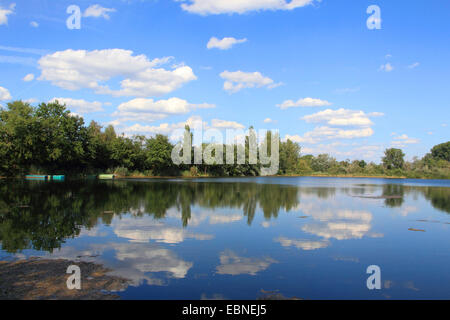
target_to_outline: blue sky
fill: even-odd
[[[450,2],[443,1],[261,0],[113,0],[107,1],[65,0],[0,0],[0,104],[19,99],[34,103],[58,98],[66,103],[73,112],[84,117],[86,123],[93,119],[105,125],[112,123],[118,131],[128,134],[169,134],[186,123],[201,121],[209,128],[247,128],[252,125],[257,129],[278,129],[282,137],[299,142],[305,154],[330,153],[339,159],[361,158],[378,162],[385,148],[401,147],[410,159],[414,156],[423,156],[432,146],[449,140],[450,76]],[[81,14],[81,29],[68,29],[66,22],[70,15],[66,11],[70,5],[79,6]],[[366,22],[371,15],[366,12],[369,5],[378,5],[381,15],[381,29],[368,29]]]

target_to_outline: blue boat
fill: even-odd
[[[63,175],[53,175],[52,178],[53,181],[63,181],[65,180],[65,176]]]
[[[44,181],[48,180],[49,177],[46,175],[27,175],[26,174],[25,179],[30,180],[37,180]]]

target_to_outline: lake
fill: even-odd
[[[0,181],[0,260],[25,259],[31,257],[95,262],[112,269],[111,273],[130,280],[130,286],[117,294],[123,299],[254,299],[273,295],[286,298],[317,299],[450,299],[450,181],[352,178],[265,177],[261,178],[185,179],[149,179],[137,180],[42,182],[34,181]],[[369,291],[366,284],[368,276],[366,269],[372,265],[380,266],[382,289]]]

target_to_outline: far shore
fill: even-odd
[[[401,176],[369,175],[338,175],[316,174],[311,174],[307,175],[283,175],[261,176],[145,176],[141,175],[135,176],[125,176],[115,175],[115,179],[119,180],[128,179],[138,180],[143,179],[163,179],[167,180],[182,179],[213,179],[236,178],[256,178],[254,177],[265,178],[281,177],[290,178],[306,177],[321,178],[354,178],[387,179],[401,179],[430,180],[450,180],[450,178],[428,178],[424,177],[418,178],[409,178],[405,176]],[[8,179],[8,177],[1,177],[0,175],[0,180]]]
[[[253,178],[257,177],[262,178],[271,178],[275,177],[294,178],[302,177],[323,178],[367,178],[376,179],[374,178],[383,179],[405,179],[428,180],[448,180],[450,179],[427,178],[410,178],[403,176],[381,176],[348,175],[334,175],[319,174],[315,175],[286,175],[264,176],[222,176],[160,176],[117,176],[116,179],[132,179],[136,180],[143,179],[207,179],[242,178]]]

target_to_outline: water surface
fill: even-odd
[[[333,178],[231,178],[225,179],[111,181],[70,181],[64,182],[0,181],[0,260],[24,259],[28,257],[62,258],[98,262],[111,269],[112,273],[131,280],[130,287],[118,294],[124,299],[255,299],[271,292],[287,298],[320,299],[450,299],[450,181],[435,180],[345,179]],[[366,268],[371,265],[379,265],[382,272],[382,290],[368,290]]]

